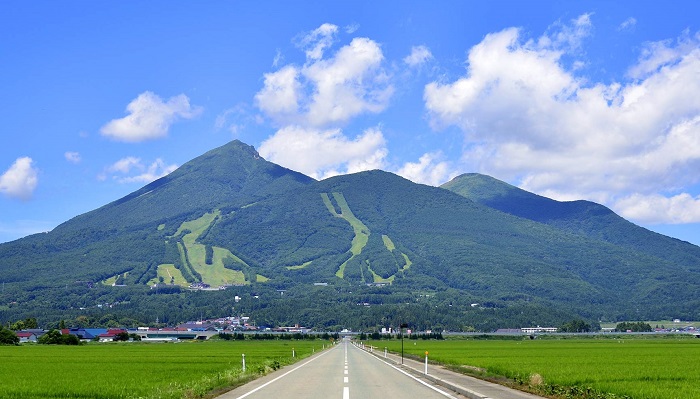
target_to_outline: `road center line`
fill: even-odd
[[[250,395],[280,379],[302,367],[333,351],[331,350],[326,352],[319,355],[315,357],[279,376],[271,380],[257,388],[245,394],[240,396],[235,399],[241,399],[246,397]],[[349,399],[349,395],[348,398]]]
[[[349,393],[349,387],[345,386],[343,390],[343,399],[348,399],[350,398]]]

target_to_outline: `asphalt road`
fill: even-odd
[[[343,341],[334,347],[300,363],[257,380],[231,391],[219,397],[220,399],[267,398],[299,398],[322,399],[335,398],[341,399],[404,398],[439,399],[463,397],[417,379],[396,367],[381,360],[357,348],[348,341]]]

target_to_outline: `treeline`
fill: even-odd
[[[615,331],[620,332],[653,332],[652,328],[650,324],[642,322],[623,322],[616,325]]]
[[[349,286],[343,284],[323,286],[302,285],[288,288],[281,295],[277,286],[269,283],[255,283],[220,291],[207,292],[172,289],[166,286],[152,289],[142,286],[108,287],[98,285],[91,287],[74,284],[58,288],[0,296],[0,303],[18,302],[0,309],[0,320],[4,325],[38,317],[37,326],[45,329],[58,328],[62,320],[65,327],[101,327],[105,328],[149,326],[159,327],[172,326],[191,320],[217,318],[231,315],[232,307],[237,315],[243,314],[253,318],[258,326],[272,327],[298,324],[305,327],[323,331],[339,331],[345,328],[355,331],[370,332],[406,324],[412,331],[475,331],[490,332],[500,328],[518,328],[535,325],[559,326],[563,321],[575,319],[577,315],[575,310],[568,311],[558,310],[547,303],[532,300],[482,301],[456,290],[444,289],[417,294],[408,286],[401,284],[383,287]],[[50,298],[62,298],[58,303],[51,302]]]
[[[410,340],[445,340],[441,332],[432,332],[430,333],[417,333],[405,334],[403,337]],[[402,338],[401,334],[397,333],[392,335],[393,334],[388,334],[376,332],[365,334],[367,333],[361,333],[358,337],[358,339],[363,340],[369,339],[374,340],[388,340],[393,339]]]
[[[563,324],[558,328],[558,332],[580,333],[591,332],[600,330],[600,325],[597,323],[589,323],[581,319],[576,319]]]
[[[341,336],[337,333],[329,333],[325,332],[321,334],[313,333],[301,333],[297,332],[291,333],[250,333],[246,334],[238,332],[236,333],[218,333],[218,338],[225,340],[317,340],[315,339],[328,340],[333,339],[337,341]]]

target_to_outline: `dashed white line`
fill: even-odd
[[[345,343],[345,347],[344,368],[344,384],[349,384],[349,377],[347,377],[348,373],[348,367],[347,348],[347,340]],[[343,388],[343,399],[349,399],[349,387],[346,385]]]

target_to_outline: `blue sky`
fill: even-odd
[[[236,138],[255,146],[264,158],[317,178],[376,168],[392,171],[420,183],[438,185],[465,171],[485,173],[528,190],[560,200],[587,199],[604,204],[626,218],[658,232],[700,244],[700,26],[700,6],[690,1],[583,1],[325,2],[174,2],[4,1],[0,7],[0,221],[0,243],[51,229],[62,222],[124,196],[203,153]]]

